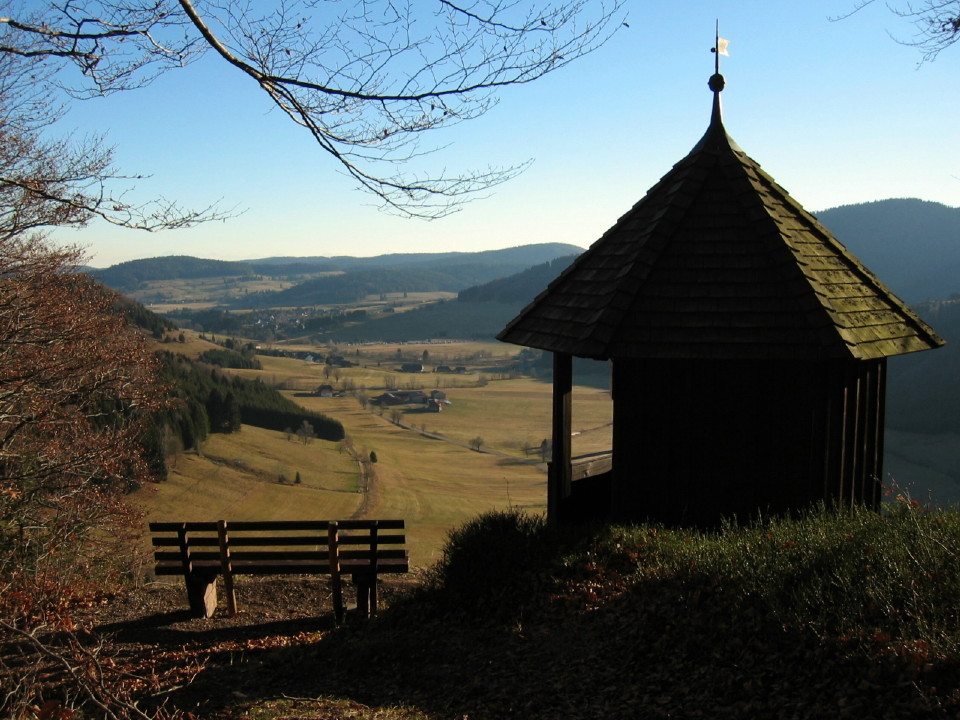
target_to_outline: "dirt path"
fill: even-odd
[[[355,515],[370,518],[402,518],[406,521],[411,563],[417,567],[427,567],[438,559],[450,530],[485,511],[519,506],[538,512],[545,501],[545,474],[539,461],[492,452],[474,452],[466,443],[452,442],[445,437],[399,426],[360,407],[354,398],[303,398],[305,405],[329,415],[342,423],[348,437],[345,449],[350,448],[358,469],[363,498]],[[370,451],[376,452],[378,462],[370,463]]]

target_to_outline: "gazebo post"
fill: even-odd
[[[571,489],[571,473],[572,355],[565,353],[553,352],[553,403],[552,426],[552,451],[548,477],[547,508],[547,520],[549,525],[554,526],[559,523],[561,500],[569,496]]]

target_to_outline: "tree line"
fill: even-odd
[[[154,429],[154,447],[161,438],[174,436],[184,449],[198,448],[210,433],[229,433],[239,431],[241,423],[281,432],[290,427],[300,427],[305,421],[311,424],[317,438],[338,442],[344,438],[344,429],[338,421],[316,412],[307,410],[260,381],[228,376],[219,369],[176,353],[162,351],[159,355],[161,364],[161,378],[169,384],[174,401],[171,407],[162,412]]]

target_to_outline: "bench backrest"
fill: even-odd
[[[279,521],[151,522],[157,575],[179,575],[196,572],[215,574],[226,571],[235,574],[395,573],[408,571],[407,552],[405,548],[404,520]]]

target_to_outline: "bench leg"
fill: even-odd
[[[216,585],[216,575],[192,573],[185,576],[189,607],[193,617],[202,618],[212,617],[216,610],[218,601]]]
[[[357,611],[360,617],[368,618],[376,614],[377,606],[377,597],[376,576],[370,575],[359,574],[354,576],[353,580],[356,587]]]

